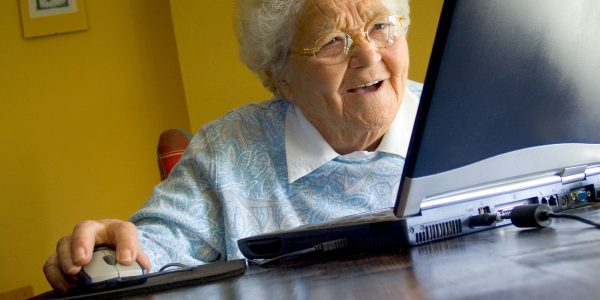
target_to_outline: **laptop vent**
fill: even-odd
[[[398,244],[398,239],[392,236],[388,235],[382,236],[374,235],[372,236],[362,236],[353,240],[354,247],[362,249],[365,248],[388,247]]]
[[[417,244],[425,243],[431,241],[445,238],[457,235],[462,232],[462,227],[460,219],[450,221],[442,222],[430,225],[426,225],[421,232],[416,233],[416,240]]]

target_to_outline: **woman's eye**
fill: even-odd
[[[389,23],[377,23],[373,25],[372,30],[384,30],[390,26]]]
[[[345,47],[345,37],[341,35],[337,35],[322,41],[320,48],[319,47],[319,52],[323,53],[335,52],[339,51]]]
[[[332,38],[323,46],[327,46],[334,45],[339,43],[343,43],[344,41],[343,37],[340,36],[336,36]]]

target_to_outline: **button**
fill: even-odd
[[[113,266],[117,264],[117,262],[114,256],[112,255],[105,255],[103,258],[106,263]]]

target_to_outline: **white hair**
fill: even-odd
[[[266,88],[276,95],[281,96],[273,81],[279,77],[289,57],[289,51],[297,26],[299,16],[305,0],[237,0],[237,8],[235,18],[236,32],[240,48],[240,57],[250,70],[257,74]],[[408,0],[381,0],[385,7],[397,16],[404,16],[403,27],[406,34],[410,23],[410,12]]]

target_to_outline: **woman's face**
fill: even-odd
[[[367,26],[377,18],[391,15],[379,0],[306,0],[292,45],[292,54],[278,86],[288,100],[295,102],[310,121],[326,139],[331,136],[342,136],[354,133],[358,134],[385,133],[393,120],[402,101],[407,79],[409,63],[408,48],[402,28],[393,44],[383,48],[378,48],[369,43],[361,33],[367,30]],[[348,32],[354,42],[345,60],[335,64],[326,64],[314,57],[294,54],[295,50],[314,47],[316,40],[327,32]]]

